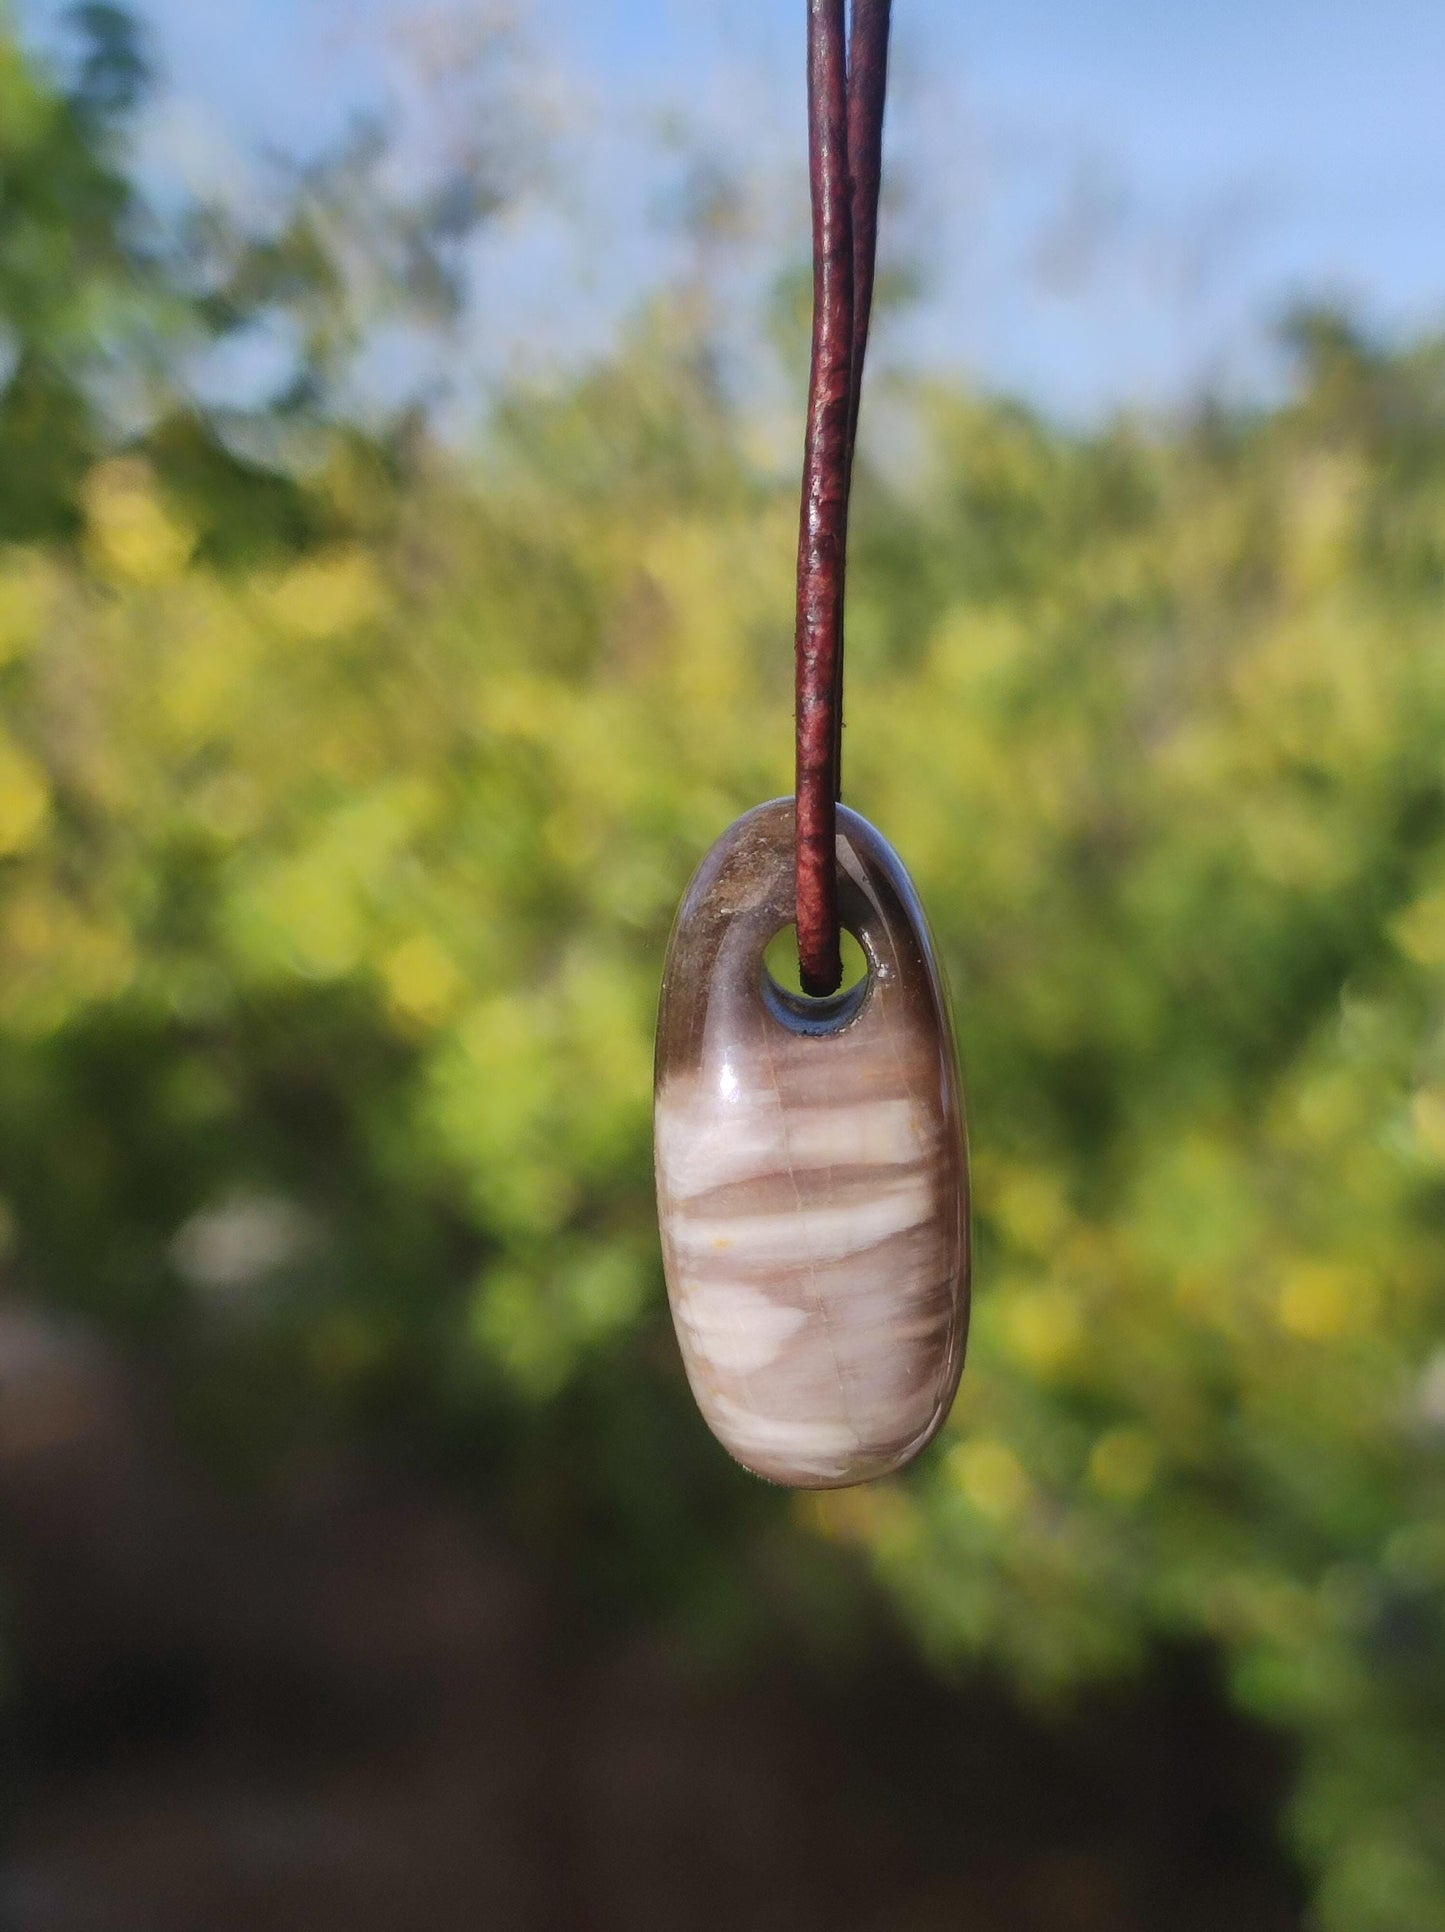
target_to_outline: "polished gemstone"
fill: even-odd
[[[857,986],[821,1001],[786,992],[766,969],[764,948],[794,917],[793,800],[759,805],[729,828],[703,861],[681,905],[670,944],[660,1007],[655,1099],[655,1153],[660,1227],[670,1303],[688,1377],[706,1422],[732,1455],[761,1476],[795,1487],[830,1487],[859,1482],[901,1468],[927,1443],[947,1414],[959,1380],[967,1327],[969,1260],[967,1163],[951,1018],[924,915],[901,863],[881,835],[855,812],[839,807],[837,848],[842,924],[859,940],[868,970]]]

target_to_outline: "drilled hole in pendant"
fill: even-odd
[[[772,1015],[793,1032],[831,1033],[848,1024],[860,1011],[869,990],[869,958],[856,936],[845,928],[840,935],[842,979],[836,992],[819,998],[805,994],[801,983],[796,925],[789,924],[776,933],[764,949],[761,976],[764,1001]]]

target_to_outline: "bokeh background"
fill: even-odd
[[[253,1932],[261,1926],[1057,1932],[1428,1932],[1445,1925],[1445,444],[1445,18],[1413,2],[1197,9],[899,4],[884,277],[854,511],[847,792],[900,847],[931,910],[957,1000],[977,1166],[978,1289],[968,1376],[948,1433],[906,1478],[863,1491],[791,1498],[733,1470],[692,1411],[666,1318],[650,1187],[650,1033],[667,924],[692,865],[737,811],[789,787],[790,600],[807,322],[800,5],[167,5],[140,16],[105,5],[0,11],[0,1921],[17,1932]]]

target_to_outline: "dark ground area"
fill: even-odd
[[[943,1932],[1290,1932],[1300,1924],[1299,1887],[1269,1828],[1288,1784],[1285,1753],[1225,1710],[1204,1659],[1172,1659],[1143,1687],[1094,1699],[1065,1722],[1031,1720],[993,1686],[942,1687],[884,1633],[861,1662],[824,1674],[778,1661],[750,1672],[688,1668],[653,1637],[590,1626],[557,1580],[495,1539],[463,1505],[384,1468],[338,1461],[243,1509],[183,1475],[152,1448],[124,1375],[101,1351],[11,1310],[0,1314],[0,1480],[9,1649],[17,1665],[5,1738],[7,1843],[0,1881],[3,1932],[254,1932],[271,1925],[357,1932],[667,1927],[679,1932]]]

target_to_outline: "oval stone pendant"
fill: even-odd
[[[931,1439],[948,1412],[960,1377],[968,1317],[969,1229],[966,1150],[950,1012],[922,909],[900,861],[872,825],[840,805],[837,841],[842,925],[860,941],[868,971],[859,985],[821,1001],[783,990],[763,963],[767,943],[794,919],[793,799],[762,804],[731,825],[702,862],[682,902],[670,942],[661,997],[655,1083],[655,1157],[660,1229],[670,1304],[689,1381],[709,1427],[738,1462],[771,1481],[809,1489],[853,1484],[900,1469]]]

